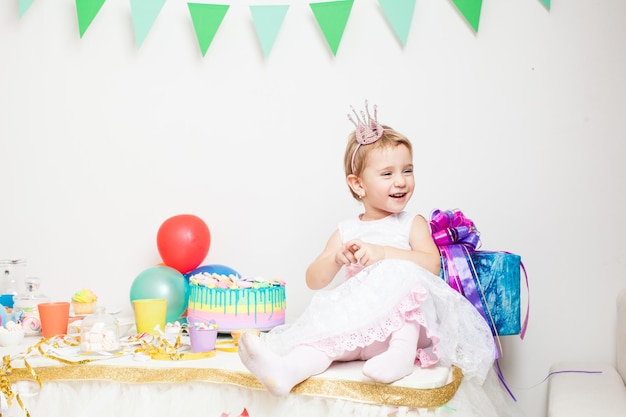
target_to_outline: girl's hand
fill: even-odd
[[[335,258],[335,262],[340,265],[348,265],[358,263],[357,259],[352,251],[349,246],[345,245],[341,250],[336,253]]]
[[[383,246],[367,243],[360,240],[354,240],[346,243],[345,247],[352,255],[359,264],[365,267],[373,264],[385,258],[385,250]]]

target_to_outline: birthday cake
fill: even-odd
[[[206,272],[189,276],[189,292],[187,316],[189,320],[195,321],[214,322],[217,326],[218,331],[223,333],[241,329],[269,330],[285,322],[286,297],[284,281],[278,280],[271,280],[245,277],[241,278],[233,275],[210,274]]]

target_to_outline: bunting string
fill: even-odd
[[[336,1],[314,2],[308,4],[332,54],[336,56],[354,4],[354,0],[334,0]],[[186,2],[188,10],[202,56],[205,56],[229,9],[229,4],[219,4]],[[259,43],[265,56],[269,56],[289,8],[289,4],[249,5],[250,13],[254,23]],[[406,46],[415,8],[416,0],[378,0],[381,10],[401,45]],[[130,0],[130,9],[137,48],[141,47],[162,10],[167,0]],[[75,0],[79,34],[81,40],[105,4],[106,0]],[[455,6],[474,33],[478,32],[482,6],[482,0],[441,0],[450,1]],[[28,10],[36,9],[35,0],[18,0],[18,18],[23,17]],[[533,0],[538,2],[550,11],[550,0]]]

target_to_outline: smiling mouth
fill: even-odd
[[[406,193],[399,193],[395,194],[391,194],[390,197],[395,198],[402,198],[406,196],[408,194]]]

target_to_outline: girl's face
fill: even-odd
[[[391,214],[401,212],[405,208],[413,193],[415,184],[414,180],[412,156],[408,148],[403,145],[375,148],[366,155],[365,168],[359,178],[364,195],[362,199],[365,209],[364,220],[374,220],[386,217]]]

